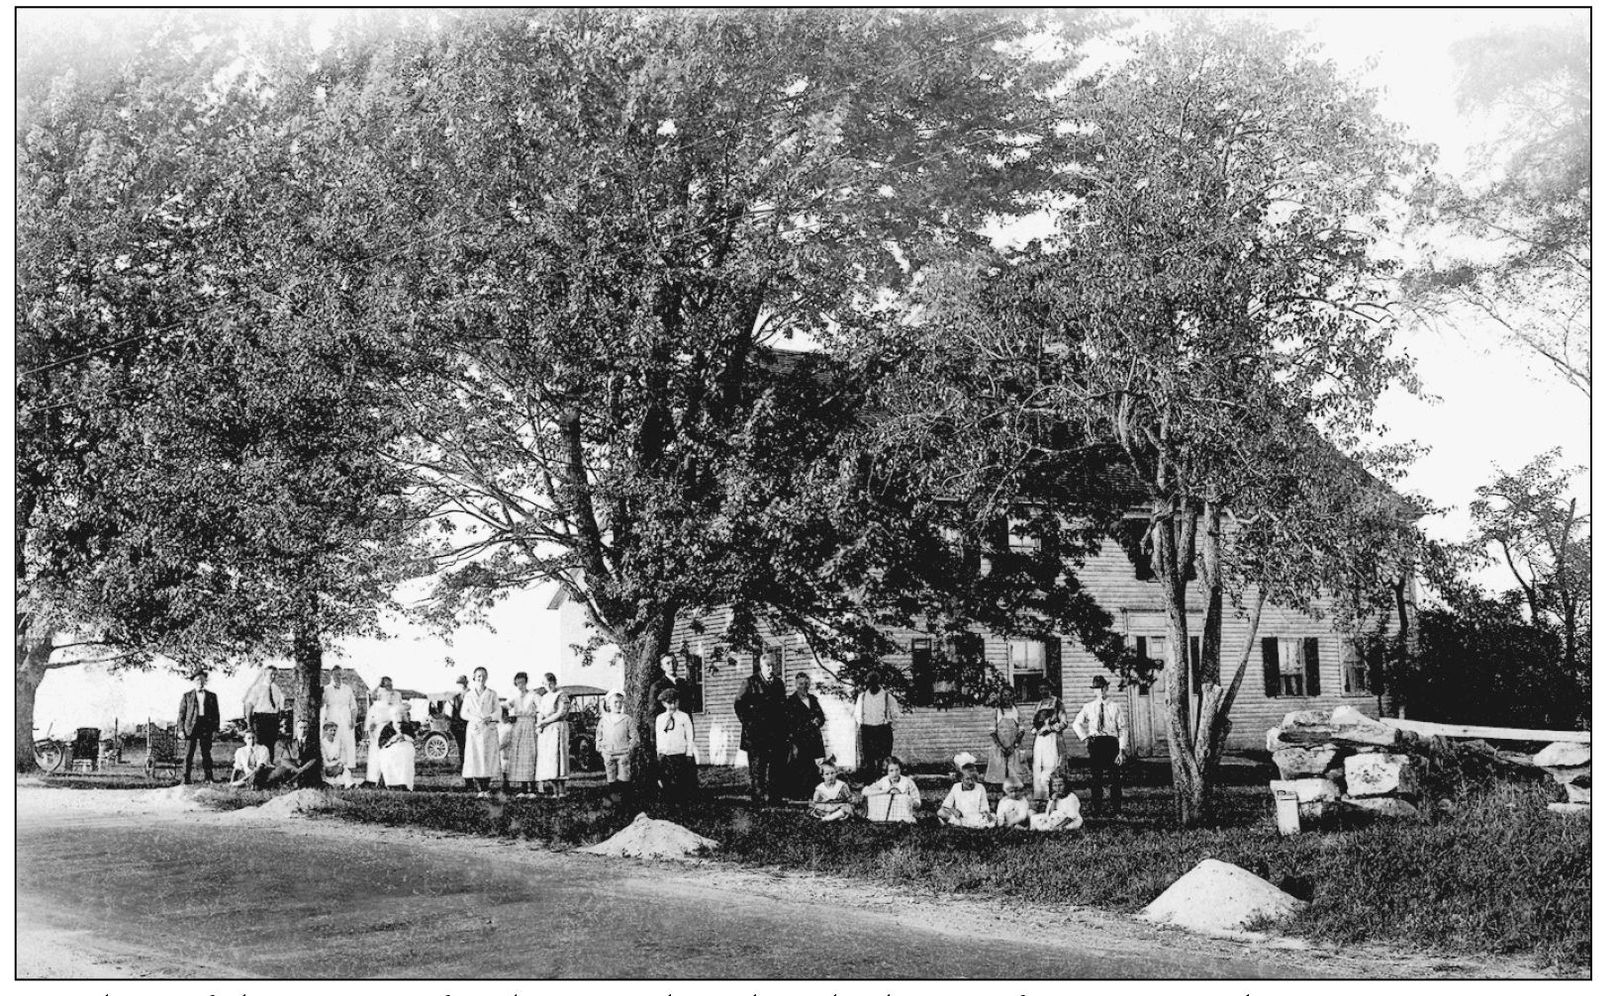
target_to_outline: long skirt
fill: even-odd
[[[500,773],[500,746],[497,725],[478,722],[468,725],[467,740],[462,772],[463,778],[493,778]]]
[[[534,780],[538,756],[536,716],[529,714],[516,717],[510,736],[506,774],[511,782],[529,782]]]
[[[413,742],[400,741],[380,751],[380,772],[382,781],[387,787],[413,789],[416,771],[416,750]]]
[[[567,778],[569,772],[568,751],[569,739],[569,723],[562,721],[553,723],[541,729],[538,735],[537,779],[547,781]]]
[[[378,780],[380,775],[381,752],[380,737],[381,727],[374,727],[369,732],[369,740],[365,781],[375,784]]]
[[[351,722],[337,722],[336,742],[340,749],[341,763],[345,769],[355,766],[356,752],[356,744],[354,727]]]

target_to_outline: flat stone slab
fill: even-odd
[[[1588,766],[1591,762],[1591,750],[1589,744],[1566,742],[1550,743],[1533,757],[1533,764],[1543,768],[1572,768]]]
[[[1293,918],[1306,904],[1253,873],[1228,863],[1209,858],[1202,861],[1175,882],[1140,913],[1142,919],[1206,933],[1220,934],[1247,930],[1258,919],[1279,921]]]
[[[1342,804],[1353,809],[1371,813],[1379,817],[1394,819],[1410,819],[1419,817],[1419,811],[1415,806],[1404,800],[1387,796],[1377,797],[1348,797],[1341,800]]]
[[[1289,780],[1270,780],[1271,791],[1277,795],[1284,790],[1295,794],[1299,805],[1339,799],[1342,794],[1342,789],[1334,780],[1323,778],[1305,778]]]
[[[1330,712],[1329,722],[1332,732],[1331,738],[1334,742],[1368,746],[1392,746],[1398,742],[1398,731],[1394,728],[1369,717],[1350,706],[1342,705]]]
[[[1380,796],[1396,794],[1414,794],[1418,788],[1418,775],[1414,764],[1409,755],[1385,753],[1359,753],[1345,758],[1344,771],[1348,795],[1356,797]]]
[[[1548,804],[1548,808],[1552,812],[1568,815],[1579,816],[1590,816],[1590,803],[1558,802]]]
[[[1285,745],[1271,754],[1281,779],[1295,779],[1319,776],[1329,770],[1339,757],[1340,751],[1333,743],[1306,745]]]

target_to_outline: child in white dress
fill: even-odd
[[[955,756],[954,762],[960,774],[960,780],[952,787],[938,810],[939,819],[946,825],[982,829],[993,826],[994,820],[989,806],[986,787],[977,780],[976,758],[972,755],[964,752]]]
[[[903,774],[902,763],[897,757],[886,758],[886,776],[862,789],[862,795],[867,799],[867,817],[873,822],[895,822],[916,823],[916,814],[921,805],[921,796],[913,780]]]
[[[1044,812],[1031,815],[1029,826],[1037,831],[1055,831],[1076,830],[1082,827],[1080,804],[1077,794],[1070,791],[1064,774],[1057,772],[1050,779],[1050,800],[1047,804]]]
[[[1048,781],[1052,774],[1064,767],[1060,739],[1063,726],[1055,709],[1042,708],[1036,712],[1033,720],[1035,735],[1032,760],[1032,799],[1041,801],[1049,798]]]
[[[999,827],[1026,827],[1031,814],[1024,784],[1019,781],[1007,781],[1004,785],[1004,796],[1000,801],[996,812],[995,825]]]
[[[854,800],[850,787],[840,779],[837,766],[829,758],[820,764],[821,783],[814,788],[809,812],[821,821],[827,822],[849,819],[854,813]]]

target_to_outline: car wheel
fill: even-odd
[[[433,733],[426,738],[423,745],[423,756],[429,761],[444,761],[448,759],[450,751],[449,738],[443,733]]]

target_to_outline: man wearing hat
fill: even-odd
[[[457,689],[449,705],[448,711],[450,732],[456,748],[458,759],[464,760],[465,754],[468,723],[461,715],[462,707],[469,684],[467,676],[461,675],[456,680]]]
[[[1091,682],[1096,696],[1081,708],[1073,725],[1076,735],[1087,743],[1091,773],[1092,807],[1099,812],[1103,798],[1103,783],[1109,781],[1111,786],[1111,815],[1119,815],[1122,807],[1122,774],[1118,758],[1128,756],[1128,731],[1117,705],[1107,699],[1109,683],[1103,675],[1096,675]]]
[[[214,782],[212,758],[212,740],[220,725],[219,705],[215,693],[206,690],[207,672],[199,669],[192,676],[194,688],[182,696],[176,727],[182,736],[188,740],[182,783],[190,783],[195,753],[200,749],[205,781]]]

